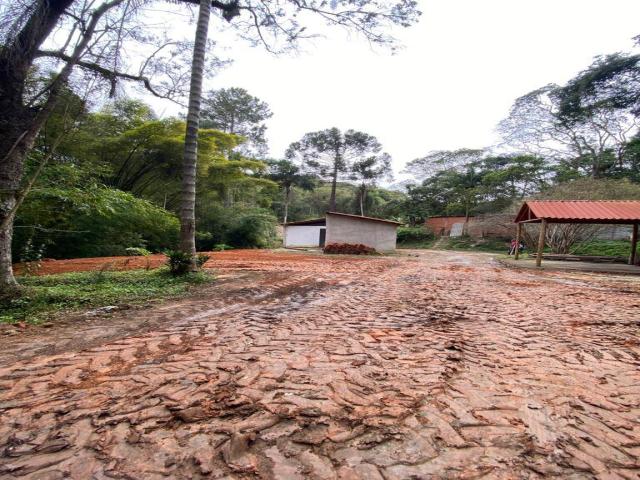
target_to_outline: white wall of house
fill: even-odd
[[[387,252],[394,251],[396,247],[397,229],[397,224],[357,218],[348,216],[334,215],[328,213],[326,217],[327,225],[326,244],[333,243],[339,243],[362,244],[369,246],[380,252]]]
[[[292,225],[284,227],[284,247],[319,247],[320,231],[326,227],[323,225]]]

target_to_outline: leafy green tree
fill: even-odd
[[[98,112],[84,115],[75,125],[73,130],[58,147],[58,155],[53,161],[77,165],[85,164],[94,170],[96,180],[109,186],[123,190],[152,201],[163,207],[178,211],[182,160],[185,131],[185,123],[181,120],[171,118],[158,120],[148,106],[138,101],[120,100]],[[199,181],[210,175],[209,170],[213,164],[227,162],[226,153],[236,147],[242,141],[239,137],[210,129],[200,129],[198,133],[198,160],[197,177]]]
[[[259,155],[264,155],[267,149],[267,143],[265,138],[266,126],[265,121],[272,117],[272,113],[267,103],[254,96],[250,95],[246,89],[233,87],[210,91],[203,100],[201,127],[216,129],[228,133],[239,135],[247,139],[243,153],[247,154],[254,152]]]
[[[457,164],[449,169],[443,169],[425,179],[421,185],[409,187],[408,193],[407,208],[418,218],[434,215],[464,215],[467,219],[471,214],[499,212],[510,205],[515,199],[520,199],[539,191],[547,185],[551,176],[549,164],[542,158],[529,155],[508,155],[506,156],[489,156],[477,158],[466,164]]]
[[[268,162],[269,168],[268,177],[277,183],[282,190],[283,194],[283,223],[287,224],[289,206],[293,192],[294,186],[304,190],[310,190],[316,187],[316,178],[312,175],[302,173],[299,166],[288,160],[272,160]]]
[[[350,179],[359,182],[358,197],[360,215],[365,216],[365,205],[368,191],[368,187],[375,185],[377,181],[387,178],[392,179],[391,160],[390,154],[384,153],[380,153],[369,156],[365,158],[354,161],[351,167],[351,172]]]
[[[480,185],[483,195],[481,212],[495,212],[500,211],[506,207],[515,199],[522,199],[545,188],[551,179],[552,169],[544,158],[528,155],[507,155],[505,156],[489,156],[474,164],[478,170]]]
[[[557,85],[548,85],[531,92],[517,99],[511,109],[509,116],[500,123],[499,130],[508,145],[520,152],[552,159],[566,177],[568,172],[573,172],[573,176],[587,176],[598,178],[609,176],[623,168],[626,161],[625,154],[625,146],[630,136],[634,135],[638,130],[637,120],[631,111],[612,107],[614,102],[598,101],[586,99],[587,104],[577,110],[573,107],[568,107],[567,103],[575,102],[572,98],[573,85],[569,91]]]
[[[632,54],[616,53],[604,56],[598,56],[590,66],[573,78],[558,91],[559,99],[559,117],[565,121],[571,123],[580,122],[601,112],[614,111],[626,111],[636,117],[640,117],[640,54]]]
[[[59,100],[62,88],[68,84],[73,72],[100,76],[108,86],[111,94],[115,93],[119,79],[138,82],[155,95],[166,97],[184,95],[184,80],[188,78],[183,68],[184,41],[174,48],[165,48],[175,43],[145,29],[136,8],[146,2],[111,0],[97,4],[68,0],[35,0],[29,3],[15,2],[2,11],[0,29],[0,129],[0,290],[11,290],[17,286],[11,266],[12,225],[14,221],[16,200],[23,178],[25,161],[39,133]],[[200,3],[199,18],[192,65],[190,107],[187,117],[188,128],[185,140],[185,159],[183,172],[182,249],[191,253],[194,249],[195,221],[194,220],[197,136],[202,75],[215,69],[203,67],[209,14],[212,7],[227,23],[240,16],[240,21],[232,23],[247,39],[263,44],[271,51],[294,47],[299,39],[312,34],[299,19],[314,15],[325,23],[358,32],[374,44],[393,46],[394,39],[384,31],[390,26],[408,27],[417,21],[420,14],[415,0],[401,0],[389,2],[335,0],[328,9],[325,0],[297,1],[283,1],[275,10],[270,3],[261,1],[233,2],[181,0],[180,3]],[[32,96],[27,94],[30,72],[39,58],[48,58],[60,63],[60,69],[47,86]],[[146,46],[153,45],[152,54],[137,65],[132,60],[136,55],[125,55],[131,44]],[[58,49],[46,50],[47,42],[61,32],[69,34]]]
[[[376,138],[368,134],[353,130],[348,130],[344,133],[335,127],[329,129],[308,133],[300,140],[291,144],[287,150],[286,155],[287,159],[297,162],[302,165],[303,171],[316,175],[322,179],[331,182],[331,193],[328,207],[331,212],[336,210],[336,190],[338,181],[341,177],[350,172],[354,162],[379,153],[381,149],[380,144]]]
[[[222,159],[213,163],[209,168],[208,173],[202,184],[206,193],[216,192],[218,200],[222,202],[225,207],[231,207],[237,202],[268,207],[271,202],[270,197],[277,187],[276,183],[264,176],[267,169],[267,164],[261,161],[246,159],[239,156],[232,159]]]
[[[185,128],[184,122],[176,119],[148,121],[117,136],[91,143],[92,153],[97,161],[109,169],[109,174],[104,177],[107,184],[149,199],[168,208],[176,208],[180,190],[181,162]],[[209,170],[214,164],[226,161],[225,151],[238,145],[238,138],[215,130],[202,130],[198,131],[198,164],[196,172],[197,179],[209,175]]]
[[[75,187],[55,183],[50,171],[50,185],[38,188],[27,198],[16,219],[15,243],[17,259],[24,245],[31,244],[43,247],[45,257],[61,258],[125,255],[128,247],[141,247],[156,251],[175,247],[178,236],[178,220],[174,215],[148,201],[137,198],[126,192],[98,185]],[[56,173],[63,174],[64,170]]]
[[[365,210],[369,216],[380,218],[391,219],[399,221],[405,221],[405,215],[402,208],[407,195],[402,192],[388,189],[377,186],[369,187],[365,205]]]

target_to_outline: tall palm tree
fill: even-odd
[[[211,0],[200,0],[197,26],[194,47],[192,66],[184,152],[182,174],[182,187],[180,221],[181,225],[180,242],[180,247],[183,252],[192,255],[191,269],[197,271],[195,237],[195,217],[197,150],[198,133],[200,117],[200,110],[205,59],[210,13]]]

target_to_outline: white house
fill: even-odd
[[[326,218],[320,218],[287,223],[283,225],[284,229],[284,246],[288,248],[303,247],[317,247],[324,246],[326,235]]]
[[[389,220],[334,212],[327,212],[325,218],[307,220],[288,223],[284,225],[284,246],[288,248],[305,247],[321,247],[329,243],[340,243],[363,244],[382,252],[395,251],[397,228],[401,223]]]

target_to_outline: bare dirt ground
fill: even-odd
[[[488,256],[449,252],[421,252],[418,257],[332,258],[311,255],[238,252],[222,255],[208,264],[221,270],[221,283],[196,297],[32,333],[19,342],[13,337],[0,340],[0,478],[78,478],[375,479],[485,478],[640,479],[640,284],[637,278],[515,271],[498,266]]]

